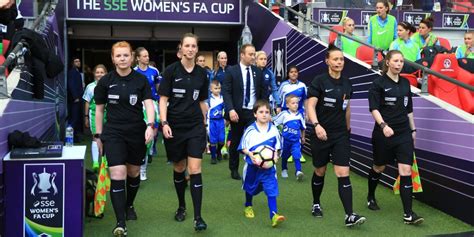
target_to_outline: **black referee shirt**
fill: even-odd
[[[192,127],[199,123],[203,125],[203,116],[200,103],[208,98],[208,91],[209,83],[206,70],[196,64],[191,73],[187,72],[180,61],[177,61],[166,68],[163,74],[163,78],[158,91],[159,96],[168,96],[167,121],[174,127]]]
[[[314,78],[308,89],[308,98],[317,96],[318,100],[316,107],[318,121],[328,134],[334,133],[338,133],[347,131],[346,120],[346,109],[352,95],[352,85],[349,79],[342,76],[338,79],[332,78],[329,73],[325,73]]]
[[[373,82],[369,90],[369,105],[370,111],[377,109],[382,116],[385,123],[386,123],[394,130],[395,134],[405,132],[410,130],[409,121],[407,115],[413,111],[412,98],[409,81],[403,77],[399,77],[399,81],[395,82],[386,75],[376,78]]]
[[[126,76],[122,77],[114,70],[101,78],[97,84],[94,91],[94,97],[96,104],[106,104],[107,112],[107,123],[123,124],[138,123],[143,123],[144,119],[143,112],[143,107],[142,100],[151,99],[151,89],[145,76],[133,70]]]

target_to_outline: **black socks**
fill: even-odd
[[[378,173],[373,170],[373,168],[371,168],[369,172],[368,183],[368,199],[375,199],[375,192],[381,173]]]
[[[200,172],[199,174],[191,174],[190,177],[191,193],[194,209],[194,219],[196,219],[201,216],[202,193],[203,187],[202,180],[202,176]]]
[[[311,182],[313,197],[313,204],[320,204],[320,198],[324,185],[324,176],[318,176],[313,172],[312,182]]]
[[[127,196],[126,207],[134,206],[133,205],[134,201],[138,191],[140,184],[140,176],[134,177],[127,176]]]
[[[338,188],[339,196],[343,205],[345,212],[347,215],[351,215],[353,213],[352,198],[352,188],[349,176],[345,176],[347,177],[338,177]]]
[[[186,186],[185,173],[183,172],[179,173],[175,171],[174,171],[173,175],[174,179],[174,183],[178,199],[179,205],[179,207],[183,207],[184,208],[186,207],[185,200],[185,190]]]
[[[407,175],[409,176],[400,176],[400,194],[401,200],[403,205],[404,213],[408,215],[412,213],[412,188],[413,188],[412,184],[411,175]]]
[[[125,224],[126,196],[125,184],[125,180],[111,180],[111,185],[110,194],[111,200],[116,217],[117,221],[117,223],[120,223]]]

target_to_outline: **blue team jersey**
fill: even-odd
[[[277,104],[281,104],[280,99],[278,92],[278,87],[274,73],[268,68],[264,68],[262,71],[264,76],[264,86],[267,90],[267,94],[272,96],[270,97],[272,97],[271,101],[273,101]]]
[[[209,82],[211,82],[214,78],[214,71],[211,69],[206,69]]]
[[[227,65],[225,68],[219,67],[217,71],[216,71],[213,79],[218,80],[221,84],[222,86],[225,76],[225,72],[227,69]]]
[[[223,115],[224,109],[224,103],[222,95],[219,95],[219,97],[215,97],[212,93],[209,97],[208,102],[209,109],[208,110],[207,116],[208,120],[211,119],[223,119],[224,117],[224,113]]]
[[[283,125],[282,135],[285,140],[296,142],[300,140],[301,136],[301,131],[306,129],[304,117],[302,113],[298,112],[294,113],[289,111],[290,110],[286,110],[284,111],[283,111],[273,118],[273,121],[276,126]]]
[[[239,146],[238,151],[245,149],[252,152],[257,148],[262,145],[266,145],[271,147],[277,150],[281,150],[281,141],[280,134],[276,126],[271,123],[268,124],[268,129],[265,131],[260,131],[257,126],[255,122],[248,126],[243,135]],[[250,159],[250,157],[246,156],[245,157],[246,160]]]
[[[304,102],[307,98],[307,88],[305,84],[299,80],[292,84],[289,80],[285,80],[287,81],[282,82],[279,89],[278,93],[280,97],[282,110],[287,110],[286,103],[286,99],[285,101],[286,96],[291,94],[295,95],[299,98],[299,102],[298,107],[299,111],[303,113],[304,111]]]
[[[152,66],[148,66],[146,70],[145,71],[141,70],[137,65],[134,69],[136,71],[144,75],[147,79],[152,91],[152,99],[156,101],[159,101],[159,96],[156,89],[156,85],[160,83],[161,77],[158,69]]]

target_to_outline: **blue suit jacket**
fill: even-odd
[[[229,67],[226,71],[224,81],[222,87],[222,93],[225,105],[225,115],[226,119],[229,119],[229,111],[234,110],[240,115],[242,111],[243,103],[243,79],[241,71],[240,64],[238,64]],[[263,82],[263,74],[261,70],[255,66],[252,65],[251,68],[253,75],[253,79],[256,95],[256,100],[263,99],[268,99],[268,94]]]

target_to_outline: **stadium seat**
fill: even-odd
[[[372,64],[374,55],[374,50],[370,47],[363,45],[362,45],[358,47],[356,53],[356,57],[360,60],[365,62],[370,65]],[[383,58],[381,53],[379,51],[377,57],[379,63]]]
[[[334,43],[337,38],[337,34],[333,32],[330,32],[328,42],[330,43],[328,44]],[[341,32],[343,32],[343,26],[339,25],[335,25],[337,26],[330,27],[334,30]]]
[[[3,39],[2,41],[3,47],[1,54],[4,55],[5,55],[8,49],[10,42],[10,40]]]
[[[447,49],[447,50],[451,50],[451,46],[449,40],[446,39],[441,37],[437,37],[440,43],[440,47],[441,46]]]
[[[402,73],[399,75],[407,79],[408,79],[408,80],[412,86],[417,87],[418,85],[417,77],[418,78],[420,77],[419,74],[420,71],[419,70],[413,73]]]
[[[472,92],[466,89],[459,87],[458,88],[458,92],[462,108],[464,110],[469,113],[474,114],[474,92]],[[474,86],[474,74],[462,69],[460,69],[458,76],[458,80],[467,84]]]
[[[458,91],[458,86],[454,84],[444,80],[430,74],[428,81],[428,89],[429,93],[459,108],[463,108],[460,99]],[[435,56],[431,69],[454,79],[458,79],[458,73],[462,70],[459,66],[455,54],[439,54]]]

